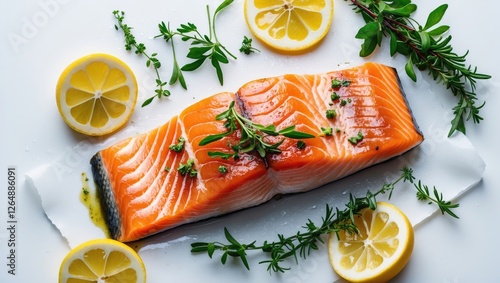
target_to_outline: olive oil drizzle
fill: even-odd
[[[99,200],[96,193],[95,189],[91,189],[89,182],[89,178],[85,172],[81,172],[81,181],[82,185],[80,193],[80,200],[87,209],[89,214],[89,217],[93,224],[99,228],[105,233],[106,237],[109,237],[109,232],[107,227],[105,223],[102,211]]]

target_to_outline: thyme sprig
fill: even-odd
[[[155,83],[156,81],[156,86],[155,95],[149,98],[143,102],[142,107],[149,105],[155,97],[161,98],[170,96],[170,91],[164,87],[168,84],[162,80],[160,76],[159,71],[161,64],[157,57],[158,53],[147,53],[145,44],[137,42],[135,37],[130,30],[134,29],[128,25],[124,23],[125,13],[124,11],[113,10],[113,14],[117,21],[117,26],[115,23],[115,29],[123,31],[125,39],[125,49],[130,51],[130,50],[134,49],[136,54],[145,56],[147,58],[146,65],[148,67],[152,66],[154,68],[156,76]]]
[[[433,193],[434,197],[431,197],[428,186],[422,184],[420,180],[414,186],[417,191],[417,196],[418,200],[425,201],[429,201],[428,204],[432,204],[433,203],[437,204],[443,214],[448,214],[455,218],[460,218],[451,210],[460,206],[458,204],[454,204],[449,201],[445,201],[442,194],[437,191],[436,187],[433,188]]]
[[[199,145],[203,146],[221,139],[234,133],[237,129],[241,129],[241,134],[239,142],[235,145],[231,145],[232,153],[222,152],[208,152],[209,156],[214,157],[220,157],[225,159],[234,158],[236,159],[240,157],[240,154],[255,151],[263,158],[269,153],[281,153],[279,146],[283,143],[284,138],[275,143],[267,142],[267,136],[281,136],[296,139],[302,139],[313,138],[314,135],[302,132],[296,131],[294,125],[285,128],[281,130],[277,131],[274,125],[265,126],[253,122],[236,111],[234,100],[229,105],[228,109],[216,116],[217,121],[225,120],[224,125],[227,131],[222,133],[210,135],[200,141]]]
[[[227,228],[224,228],[224,236],[228,242],[196,242],[191,244],[191,253],[206,253],[212,259],[216,251],[222,252],[221,259],[222,264],[226,263],[229,256],[240,260],[247,269],[251,269],[247,258],[248,252],[255,251],[260,251],[269,258],[258,263],[261,264],[266,264],[269,272],[279,272],[283,273],[291,268],[284,266],[285,260],[292,258],[297,264],[299,257],[306,259],[309,255],[311,251],[319,249],[319,245],[324,243],[322,235],[344,231],[351,233],[358,233],[358,229],[354,224],[354,216],[359,214],[360,211],[365,208],[376,209],[377,205],[377,196],[388,193],[390,199],[397,183],[404,182],[408,182],[414,185],[417,190],[417,198],[420,200],[425,200],[438,205],[443,214],[446,213],[453,217],[458,218],[456,214],[451,211],[459,206],[459,204],[452,204],[448,201],[443,200],[443,196],[434,188],[433,196],[429,191],[427,186],[422,185],[421,181],[416,182],[411,168],[405,167],[400,170],[401,174],[396,180],[390,183],[385,183],[379,190],[374,193],[368,190],[364,197],[356,197],[350,194],[349,201],[343,210],[336,208],[334,209],[327,205],[325,214],[319,226],[309,219],[304,227],[305,231],[300,231],[293,235],[287,237],[279,233],[276,241],[263,241],[261,245],[254,241],[247,244],[243,244],[237,241]]]
[[[423,26],[410,16],[418,7],[409,0],[349,0],[357,13],[361,14],[366,23],[356,34],[356,38],[364,40],[361,46],[360,56],[365,57],[373,53],[377,46],[381,46],[383,36],[390,38],[390,55],[393,56],[397,53],[407,56],[408,60],[405,66],[405,72],[413,81],[417,81],[414,66],[423,71],[427,70],[436,82],[442,82],[458,100],[457,105],[452,109],[455,116],[452,120],[449,136],[458,131],[466,133],[466,121],[471,119],[476,124],[483,120],[479,113],[484,104],[477,105],[476,80],[491,79],[490,75],[478,73],[477,68],[466,64],[466,58],[468,51],[463,55],[456,55],[450,43],[452,35],[442,36],[451,28],[446,25],[438,25],[447,10],[448,5],[444,4],[433,10],[428,16],[426,22]]]
[[[216,30],[216,17],[218,13],[231,4],[235,0],[224,0],[216,9],[213,15],[210,14],[210,10],[208,5],[206,6],[207,12],[209,31],[209,35],[205,35],[201,34],[198,28],[195,24],[189,22],[185,24],[181,24],[181,26],[175,30],[171,29],[169,23],[161,22],[158,26],[160,34],[155,36],[155,38],[163,37],[166,42],[171,44],[173,59],[173,71],[169,83],[173,84],[178,80],[184,89],[187,89],[184,77],[182,71],[193,71],[202,66],[204,62],[208,59],[211,63],[215,70],[220,84],[223,85],[223,73],[221,65],[229,63],[229,58],[238,59],[225,46],[221,44],[217,37]],[[189,42],[191,46],[187,55],[193,61],[179,68],[179,66],[175,51],[173,39],[176,36],[180,36],[182,41]]]

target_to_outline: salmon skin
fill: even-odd
[[[354,68],[313,75],[297,75],[291,74],[248,82],[235,93],[226,92],[213,95],[192,105],[163,125],[149,132],[126,139],[96,153],[90,161],[106,223],[112,238],[125,242],[133,241],[187,223],[204,219],[264,203],[276,195],[308,191],[404,153],[422,142],[423,137],[412,115],[395,69],[376,63],[367,63]],[[238,143],[241,133],[239,129],[217,141],[201,146],[199,142],[208,136],[228,132],[223,120],[216,120],[216,116],[226,110],[233,100],[238,113],[255,123],[263,125],[274,125],[278,131],[294,124],[297,131],[313,134],[314,138],[304,140],[305,147],[297,147],[297,140],[286,138],[279,147],[281,154],[267,154],[264,158],[254,152],[242,153],[236,158],[209,157],[209,152],[231,152],[231,146]],[[184,145],[180,151],[171,150],[169,145],[178,144],[181,136],[184,140]],[[191,164],[187,172],[178,169]],[[226,168],[228,172],[221,172],[218,168]]]

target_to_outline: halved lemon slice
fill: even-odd
[[[244,12],[247,25],[254,36],[267,45],[279,52],[288,53],[301,53],[309,50],[317,45],[328,33],[333,17],[334,5],[332,0],[245,0],[244,7]]]
[[[71,250],[64,259],[60,267],[59,276],[59,283],[73,283],[108,282],[133,283],[146,282],[146,270],[143,261],[133,249],[126,245],[115,240],[107,239],[91,240],[80,245]]]
[[[355,224],[359,230],[359,234],[350,234],[346,232],[339,233],[339,237],[334,233],[330,234],[328,241],[328,249],[330,261],[334,269],[338,275],[351,282],[387,282],[401,271],[407,263],[413,250],[414,240],[414,233],[413,228],[408,219],[402,211],[393,205],[383,202],[379,202],[375,211],[368,208],[361,211],[359,216],[355,216]]]
[[[135,107],[138,89],[136,79],[131,69],[123,62],[117,58],[110,55],[97,53],[80,58],[69,65],[61,74],[56,87],[56,100],[59,111],[65,122],[74,130],[87,135],[98,136],[109,134],[124,125],[129,119]]]

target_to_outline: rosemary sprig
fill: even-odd
[[[453,217],[458,218],[458,216],[450,210],[457,208],[460,204],[453,204],[444,200],[442,195],[434,188],[434,198],[430,193],[426,186],[423,186],[419,180],[416,185],[412,168],[404,167],[401,171],[401,175],[393,182],[384,184],[379,190],[374,193],[368,191],[364,197],[356,197],[351,194],[348,202],[344,210],[334,209],[326,204],[326,212],[319,227],[309,219],[304,227],[305,231],[300,231],[293,235],[286,237],[280,234],[276,236],[279,238],[275,241],[264,241],[258,246],[256,240],[248,244],[243,244],[239,242],[232,236],[227,228],[224,229],[224,235],[227,241],[226,243],[220,242],[196,242],[191,244],[191,253],[207,253],[210,258],[213,258],[214,253],[218,251],[222,253],[221,258],[222,265],[226,263],[229,256],[240,259],[244,266],[248,269],[250,269],[247,257],[249,252],[254,251],[259,251],[265,254],[269,258],[258,263],[267,265],[267,270],[275,272],[284,272],[290,269],[290,267],[282,266],[285,260],[291,258],[298,262],[298,257],[306,259],[309,255],[311,251],[319,249],[319,244],[323,242],[322,235],[344,231],[351,233],[358,233],[358,229],[354,224],[354,216],[359,214],[360,210],[365,208],[376,209],[377,203],[376,197],[382,194],[389,193],[389,200],[397,183],[407,181],[413,184],[417,190],[417,198],[420,200],[427,200],[431,203],[437,203],[443,214],[446,213]]]
[[[349,0],[357,13],[361,14],[366,23],[356,34],[356,38],[364,40],[361,46],[360,56],[364,57],[369,55],[380,45],[384,36],[390,37],[390,55],[393,56],[397,53],[407,56],[408,60],[404,70],[412,80],[416,81],[414,66],[421,70],[427,70],[436,82],[441,82],[451,91],[454,96],[458,96],[458,103],[453,109],[454,117],[451,122],[449,137],[456,131],[466,133],[465,122],[471,119],[476,124],[483,120],[479,113],[484,104],[476,105],[477,97],[476,92],[476,81],[480,79],[490,79],[490,75],[478,73],[477,68],[465,63],[468,52],[460,56],[453,52],[453,48],[450,44],[451,35],[443,36],[450,28],[445,25],[435,26],[440,22],[446,11],[448,5],[444,4],[438,7],[429,14],[424,27],[410,16],[418,7],[409,0]]]
[[[204,62],[208,59],[211,63],[215,70],[220,84],[223,85],[223,72],[220,64],[229,64],[229,56],[236,60],[237,58],[223,46],[217,38],[215,21],[218,13],[231,4],[235,0],[226,0],[218,6],[211,17],[210,10],[208,5],[206,6],[207,12],[209,31],[209,35],[202,35],[195,24],[191,23],[183,24],[175,30],[171,29],[169,24],[165,24],[165,22],[161,22],[158,26],[160,33],[154,38],[162,37],[166,42],[171,44],[174,65],[171,79],[169,83],[173,85],[178,79],[183,88],[187,89],[182,71],[193,71],[202,66]],[[173,36],[180,36],[182,40],[191,44],[187,57],[193,60],[195,60],[179,68],[179,66],[174,47]]]
[[[149,105],[153,100],[156,97],[160,98],[170,96],[170,91],[167,89],[165,87],[167,83],[162,81],[159,72],[161,65],[160,61],[157,58],[157,53],[150,54],[146,53],[146,46],[142,43],[138,43],[135,38],[131,31],[133,28],[123,22],[125,16],[125,12],[123,11],[114,10],[113,13],[117,21],[118,25],[115,24],[115,29],[117,30],[121,29],[123,31],[125,39],[125,49],[131,51],[129,50],[135,49],[136,54],[145,56],[147,58],[146,65],[148,67],[152,66],[154,68],[156,75],[156,86],[155,95],[149,98],[143,102],[142,107]]]
[[[238,159],[240,154],[255,151],[263,158],[269,153],[281,153],[279,147],[285,139],[283,138],[275,143],[270,143],[266,141],[266,137],[271,136],[281,136],[296,139],[302,139],[313,138],[314,135],[297,131],[295,131],[295,126],[290,126],[279,131],[277,131],[274,125],[264,126],[253,122],[237,112],[234,107],[235,103],[232,101],[227,110],[217,115],[215,120],[225,120],[224,125],[228,131],[218,134],[210,135],[201,140],[199,145],[203,146],[221,139],[234,133],[237,129],[241,129],[241,134],[240,141],[235,145],[231,145],[232,153],[218,152],[209,152],[210,157],[220,157],[225,159],[232,158]]]

